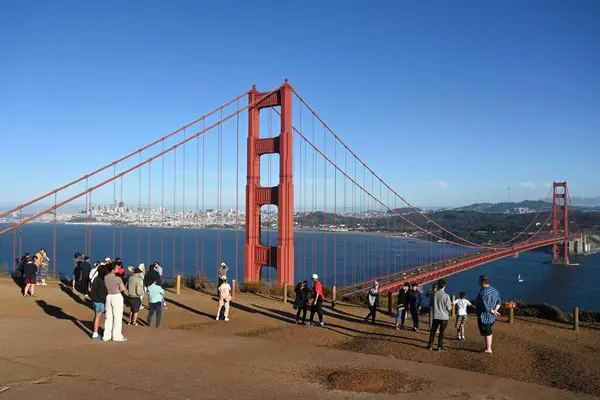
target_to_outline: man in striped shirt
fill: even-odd
[[[480,333],[484,338],[485,348],[484,352],[488,354],[492,354],[492,327],[496,319],[499,315],[499,309],[501,304],[501,300],[499,292],[489,284],[489,278],[486,276],[479,276],[479,284],[481,289],[476,300],[476,311]]]

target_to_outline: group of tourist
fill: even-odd
[[[299,282],[295,288],[295,300],[292,307],[297,310],[296,319],[296,324],[315,325],[314,320],[315,314],[318,314],[319,322],[317,326],[324,326],[322,305],[324,298],[323,287],[320,282],[317,274],[312,274],[312,280],[313,284],[312,293],[312,301],[310,300],[311,294],[309,290],[307,281]],[[311,305],[311,312],[309,322],[306,321],[306,317],[309,304]],[[302,314],[302,320],[299,319]]]
[[[154,262],[147,273],[144,263],[140,264],[136,267],[128,267],[129,274],[124,282],[125,272],[120,259],[111,260],[108,256],[103,262],[96,262],[88,271],[89,257],[83,256],[84,262],[79,264],[81,276],[79,278],[80,288],[86,296],[90,297],[95,315],[93,327],[92,339],[101,339],[105,341],[127,341],[122,332],[124,307],[128,306],[130,310],[129,326],[138,326],[138,313],[143,307],[143,299],[147,293],[148,299],[148,314],[146,325],[152,327],[152,320],[156,314],[155,327],[160,327],[163,306],[165,303],[164,290],[161,286],[162,280],[162,268],[158,262]],[[98,333],[103,312],[105,314],[104,331],[102,336]],[[86,278],[82,277],[87,273]],[[90,289],[88,293],[88,284]]]
[[[433,349],[435,336],[439,330],[437,351],[444,351],[444,334],[449,322],[450,312],[453,306],[456,306],[456,340],[465,340],[464,329],[468,314],[467,308],[473,304],[466,298],[466,292],[461,292],[458,299],[452,302],[446,291],[446,279],[439,279],[425,296],[429,299],[429,334],[428,349]],[[480,289],[475,306],[479,331],[484,340],[485,348],[484,353],[492,353],[492,328],[495,321],[498,316],[501,303],[500,294],[495,288],[491,287],[487,276],[480,276],[479,281]],[[400,290],[397,297],[397,314],[395,324],[397,330],[403,330],[408,311],[412,318],[414,331],[419,333],[420,327],[419,317],[423,303],[421,293],[416,282],[406,282]],[[375,324],[376,313],[379,306],[379,284],[376,280],[366,296],[365,302],[370,311],[364,321]]]
[[[40,285],[47,286],[46,280],[48,275],[48,269],[50,260],[44,248],[42,248],[32,257],[30,253],[26,253],[19,259],[14,260],[18,264],[19,278],[21,279],[23,290],[23,296],[30,296],[35,297],[35,286]]]

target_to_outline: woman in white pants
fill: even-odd
[[[114,341],[123,342],[127,340],[122,334],[122,326],[124,302],[122,292],[127,291],[120,277],[115,275],[115,268],[113,264],[109,264],[106,269],[105,284],[108,293],[106,299],[105,308],[106,320],[105,318],[103,341],[108,341],[112,339]]]

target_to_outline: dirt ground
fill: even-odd
[[[183,380],[183,388],[178,385],[173,398],[237,398],[232,391],[239,390],[247,396],[255,392],[265,399],[286,392],[285,398],[294,398],[313,390],[324,391],[335,397],[364,396],[384,393],[429,396],[439,392],[455,398],[571,398],[569,392],[546,389],[542,386],[569,390],[576,399],[600,393],[600,331],[583,328],[576,333],[567,326],[540,320],[517,318],[513,326],[501,320],[494,327],[494,355],[484,354],[474,318],[467,320],[466,341],[452,340],[455,332],[451,323],[446,335],[447,353],[425,350],[428,337],[426,315],[421,320],[421,333],[394,330],[392,317],[379,313],[377,317],[379,324],[374,326],[363,322],[366,310],[358,306],[338,303],[335,310],[325,306],[325,327],[311,327],[294,324],[294,309],[274,297],[237,293],[228,322],[214,320],[217,305],[214,296],[186,289],[180,296],[167,292],[168,309],[163,312],[163,325],[159,330],[142,327],[124,327],[125,336],[131,340],[126,344],[98,343],[89,339],[92,315],[85,298],[63,285],[55,283],[37,289],[37,298],[19,297],[19,288],[11,281],[0,278],[0,359],[10,362],[9,372],[0,369],[0,393],[36,398],[38,379],[47,388],[68,386],[68,381],[89,379],[90,373],[81,370],[106,368],[105,362],[89,363],[105,349],[153,348],[152,342],[158,338],[160,351],[158,362],[170,380]],[[136,389],[150,383],[147,369],[154,363],[152,352],[142,351],[138,354],[123,354],[127,367],[142,371],[142,382],[131,387]],[[93,378],[90,385],[109,382],[119,395],[133,398],[128,384],[106,378]],[[222,381],[231,395],[223,397],[217,389],[199,396],[191,389]],[[47,375],[35,370],[36,366],[49,367]],[[220,348],[231,358],[225,360],[218,355]],[[39,346],[56,350],[56,354],[39,350]],[[217,374],[211,382],[197,379]],[[232,373],[219,373],[219,364]],[[141,317],[144,321],[148,312],[141,310]],[[285,386],[272,385],[281,379]],[[77,359],[79,352],[83,358],[80,365]],[[68,351],[56,349],[63,344]],[[240,374],[233,375],[233,365]],[[30,358],[20,350],[32,353]],[[74,396],[79,386],[73,385]],[[40,353],[45,362],[38,361]],[[19,371],[17,377],[10,374]]]

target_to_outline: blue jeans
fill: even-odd
[[[397,309],[397,314],[395,324],[396,326],[401,325],[399,326],[404,327],[404,325],[406,317],[407,312],[406,308],[401,308],[403,309]]]
[[[160,325],[162,314],[162,310],[163,304],[162,302],[159,302],[155,303],[150,303],[149,306],[149,312],[147,322],[147,326],[151,326],[153,316],[156,312],[156,328],[160,327]]]

